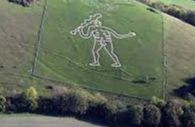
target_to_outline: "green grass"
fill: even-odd
[[[175,18],[168,16],[166,16],[166,23],[165,21],[166,29],[166,37],[167,49],[168,73],[168,81],[169,85],[167,87],[167,91],[170,92],[174,89],[176,89],[181,86],[187,84],[183,81],[186,79],[194,78],[195,76],[195,58],[194,60],[195,52],[194,53],[195,45],[195,35],[194,37],[195,31],[195,27],[192,27],[192,26],[181,21]]]
[[[48,5],[40,49],[37,65],[36,72],[37,75],[51,79],[61,81],[67,83],[103,90],[115,93],[119,93],[146,97],[157,96],[162,96],[162,39],[163,35],[161,14],[148,11],[146,6],[143,5],[134,1],[130,2],[117,0],[109,1],[104,0],[102,1],[72,0],[57,0],[59,1],[48,0]],[[88,65],[92,60],[91,50],[93,43],[93,39],[85,40],[78,36],[72,36],[69,32],[80,24],[85,18],[94,13],[103,13],[103,25],[110,27],[121,33],[126,33],[130,31],[134,31],[137,33],[137,37],[121,40],[113,39],[114,46],[122,64],[122,68],[115,68],[109,67],[112,61],[104,51],[102,51],[101,58],[102,67],[92,67]],[[145,80],[148,77],[153,77],[156,79],[145,83],[134,83],[134,81]]]
[[[183,7],[187,9],[195,10],[195,1],[193,0],[159,0],[167,4],[175,4]]]
[[[162,79],[161,60],[160,48],[161,44],[161,23],[160,15],[147,11],[145,6],[136,2],[132,2],[129,4],[114,4],[114,9],[102,6],[105,4],[95,3],[90,0],[76,1],[77,4],[69,6],[60,0],[56,1],[49,0],[49,5],[43,33],[43,40],[41,43],[41,50],[38,62],[37,74],[53,79],[72,84],[79,84],[83,86],[88,86],[118,93],[122,92],[126,94],[150,97],[154,95],[160,96],[162,87],[161,83]],[[47,94],[44,88],[45,85],[51,84],[62,85],[43,80],[39,80],[30,76],[29,70],[31,69],[35,48],[34,46],[37,41],[37,33],[40,23],[43,3],[35,4],[30,8],[26,8],[9,3],[5,0],[0,0],[0,65],[5,67],[0,69],[0,93],[3,94],[12,91],[20,91],[30,86],[36,86],[41,94]],[[170,92],[175,89],[184,84],[183,79],[195,76],[194,70],[195,60],[194,58],[195,40],[194,36],[195,32],[195,28],[172,17],[165,15],[165,29],[167,48],[166,52],[168,65],[168,85],[167,90]],[[104,24],[115,29],[119,32],[124,33],[133,30],[139,35],[134,38],[119,40],[114,39],[114,45],[123,65],[122,70],[110,68],[111,60],[103,51],[102,56],[102,68],[97,68],[89,67],[88,63],[93,59],[90,53],[93,40],[84,40],[79,37],[74,37],[69,35],[69,31],[76,27],[85,18],[90,14],[98,11],[102,12],[104,16],[103,21]],[[144,79],[148,75],[155,76],[158,80],[144,84],[134,84],[130,81],[135,80]],[[69,12],[75,13],[74,17]],[[123,17],[120,18],[116,17],[119,15]]]
[[[32,60],[34,56],[35,49],[34,45],[37,40],[37,33],[39,26],[41,18],[41,15],[43,7],[43,3],[39,2],[38,4],[33,6],[29,8],[26,8],[10,3],[6,0],[0,0],[0,66],[3,66],[3,68],[0,68],[0,93],[6,93],[12,91],[20,91],[32,85],[37,85],[37,86],[42,92],[42,86],[38,85],[41,81],[36,79],[36,80],[30,76],[29,70],[32,68]]]

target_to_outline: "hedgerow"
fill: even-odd
[[[50,96],[39,96],[35,88],[31,87],[25,91],[21,93],[12,95],[7,97],[0,96],[0,112],[15,113],[27,112],[34,113],[51,115],[64,116],[74,116],[80,118],[91,118],[93,117],[102,121],[108,124],[110,126],[131,127],[191,127],[195,125],[195,109],[193,105],[189,105],[183,104],[178,101],[172,101],[164,102],[159,104],[158,102],[163,102],[158,99],[152,99],[153,101],[142,104],[133,105],[119,106],[116,102],[109,100],[105,97],[100,94],[95,94],[79,88],[77,89],[64,89],[64,92],[59,94],[54,94]]]

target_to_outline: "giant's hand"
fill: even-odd
[[[81,26],[80,26],[75,29],[71,31],[70,32],[71,35],[75,35],[79,32],[81,31],[79,30],[84,28]]]
[[[136,34],[135,32],[130,32],[128,33],[129,37],[133,37],[137,35]]]

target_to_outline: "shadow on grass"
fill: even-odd
[[[187,85],[182,86],[179,88],[174,90],[174,93],[178,96],[182,97],[186,97],[190,95],[193,95],[195,98],[195,77],[191,78],[188,78],[183,80]]]
[[[94,125],[98,125],[104,127],[108,127],[108,123],[107,123],[103,120],[93,116],[86,116],[82,117],[76,117],[77,120],[78,118],[78,120],[93,124]]]

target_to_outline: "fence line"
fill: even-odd
[[[168,79],[167,81],[168,76],[167,78],[168,71],[167,66],[168,68],[167,61],[167,57],[166,50],[167,52],[166,41],[165,26],[165,21],[163,12],[161,12],[162,26],[162,33],[163,31],[162,35],[163,33],[162,38],[162,57],[163,61],[162,59],[163,65],[163,75],[162,90],[162,95],[163,99],[167,100],[166,99],[166,88],[168,84]]]
[[[31,73],[31,75],[34,75],[35,73],[37,62],[39,54],[41,42],[42,40],[42,34],[45,18],[45,17],[47,9],[47,0],[45,0],[45,2],[41,18],[41,21],[38,33],[38,40],[36,44],[35,45],[36,48],[35,51],[33,63]]]

